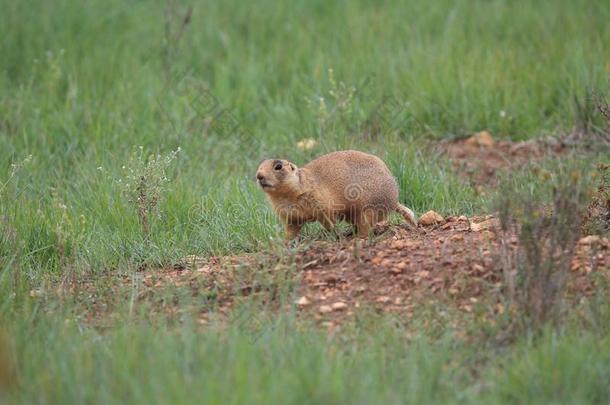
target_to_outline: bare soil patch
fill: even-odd
[[[386,228],[383,236],[373,243],[358,239],[339,241],[317,241],[303,247],[293,255],[267,253],[219,257],[204,259],[192,257],[176,268],[141,272],[138,300],[149,299],[167,287],[187,287],[193,297],[208,297],[214,304],[214,311],[204,310],[200,312],[200,323],[207,323],[212,313],[219,315],[228,314],[235,302],[246,297],[259,295],[262,301],[272,306],[294,306],[304,315],[330,325],[352,318],[362,309],[411,317],[422,302],[437,301],[463,313],[482,312],[493,318],[505,311],[501,297],[502,289],[506,287],[504,270],[499,264],[500,231],[497,218],[490,216],[448,217],[444,223],[415,230],[398,227]],[[568,298],[576,302],[594,293],[599,285],[610,285],[610,240],[597,236],[587,236],[580,240],[573,258],[568,283]],[[290,287],[296,293],[294,302],[279,303],[280,289],[288,283],[297,283]],[[164,299],[159,301],[159,310],[175,311],[179,301]],[[515,236],[506,241],[511,248],[516,248],[517,240]],[[133,277],[122,277],[120,283],[133,284]]]
[[[520,142],[496,140],[488,132],[483,131],[469,137],[446,141],[442,141],[435,145],[435,149],[446,155],[450,158],[454,171],[461,176],[465,177],[474,187],[491,186],[497,185],[498,175],[501,171],[508,169],[518,169],[532,162],[536,162],[548,157],[565,154],[569,147],[561,141],[554,138],[541,138]]]

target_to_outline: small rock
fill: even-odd
[[[299,307],[303,307],[307,306],[311,303],[307,297],[306,296],[302,296],[295,302]]]
[[[499,226],[499,220],[495,218],[492,218],[479,223],[472,223],[471,226],[471,230],[475,232],[479,232],[485,230],[491,229],[496,227]]]
[[[573,261],[575,262],[571,263],[570,270],[574,272],[578,271],[581,267],[583,265],[579,262],[577,261]]]
[[[450,239],[453,241],[463,241],[464,239],[464,235],[460,233],[461,234],[456,234],[452,235]]]
[[[404,240],[396,240],[392,242],[390,246],[391,248],[399,250],[404,249],[408,245],[406,241]]]
[[[485,270],[484,267],[479,264],[475,264],[477,263],[473,264],[472,269],[475,273],[479,274],[483,274]]]
[[[319,307],[318,311],[322,314],[324,314],[329,313],[333,311],[333,308],[329,305],[323,305]]]
[[[601,238],[597,235],[590,235],[580,239],[578,243],[581,244],[586,245],[590,245],[595,244],[599,242]]]
[[[385,296],[381,296],[376,299],[376,302],[385,304],[386,303],[390,301],[390,297]]]
[[[349,306],[345,303],[343,302],[336,302],[332,304],[331,308],[335,311],[340,311],[345,309]]]
[[[392,273],[397,274],[401,273],[407,268],[407,264],[404,262],[400,262],[396,264],[391,270]]]
[[[540,142],[537,140],[531,140],[529,141],[522,141],[515,144],[510,148],[509,153],[513,155],[522,154],[540,154]]]
[[[418,272],[417,271],[416,276],[417,276],[421,278],[427,278],[429,276],[430,272],[425,270],[423,270]]]
[[[488,148],[494,146],[494,140],[491,134],[487,131],[481,131],[473,135],[466,139],[465,143],[471,146],[484,147]]]
[[[462,216],[459,216],[457,220],[460,222],[467,222],[468,220],[468,218],[464,215],[460,215]]]
[[[421,216],[419,220],[419,224],[423,226],[428,226],[443,223],[444,219],[441,215],[434,211],[430,210]]]
[[[488,240],[486,241],[491,241],[495,239],[495,235],[493,231],[488,229],[483,231],[482,232],[483,239]]]

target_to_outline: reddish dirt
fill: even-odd
[[[190,286],[193,296],[213,293],[217,313],[226,313],[235,301],[241,297],[260,294],[267,303],[273,302],[278,290],[278,279],[290,279],[286,272],[291,267],[298,283],[295,305],[301,311],[321,321],[335,324],[344,319],[352,317],[361,309],[395,313],[410,317],[422,300],[443,302],[458,310],[468,313],[482,307],[489,316],[505,311],[500,299],[500,292],[506,288],[506,277],[502,269],[500,255],[501,232],[496,217],[451,217],[442,225],[414,230],[399,227],[388,229],[382,239],[372,244],[356,239],[339,242],[316,241],[291,258],[260,254],[223,257],[204,260],[190,257],[182,268],[144,273],[141,298],[153,295],[155,291],[168,286]],[[610,282],[610,240],[595,236],[581,238],[574,255],[568,280],[568,293],[577,300],[594,292],[598,281]],[[516,237],[505,239],[507,249],[514,250],[517,245]],[[201,323],[208,322],[208,312],[201,312]]]
[[[303,270],[303,281],[300,291],[301,300],[302,307],[313,310],[318,318],[340,318],[351,315],[359,307],[372,305],[376,310],[386,312],[403,312],[410,317],[415,307],[425,298],[447,302],[468,313],[482,300],[493,301],[486,312],[497,313],[505,310],[497,299],[502,289],[506,288],[506,278],[500,264],[500,240],[497,220],[492,217],[476,217],[469,220],[450,218],[449,222],[431,229],[409,231],[401,228],[394,230],[394,236],[370,247],[356,247],[354,242],[343,245],[320,246],[305,253],[302,261],[310,264]],[[594,282],[591,273],[601,274],[610,281],[610,241],[590,236],[582,239],[572,262],[568,288],[569,293],[578,296],[588,295],[594,292]],[[517,238],[510,238],[507,245],[512,252],[517,246]]]
[[[498,175],[501,171],[508,169],[518,169],[532,162],[539,161],[547,157],[565,153],[568,149],[565,144],[553,138],[545,138],[519,142],[493,140],[490,135],[480,138],[477,134],[467,138],[440,142],[434,148],[447,155],[451,160],[454,171],[459,175],[468,179],[472,185],[477,186],[497,185]]]

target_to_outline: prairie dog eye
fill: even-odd
[[[280,163],[276,163],[274,166],[274,170],[278,171],[282,169],[282,164]]]

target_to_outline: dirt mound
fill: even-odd
[[[434,228],[412,231],[400,228],[395,229],[393,236],[373,246],[363,247],[352,242],[344,245],[321,245],[303,254],[303,282],[300,290],[301,302],[297,302],[301,307],[313,310],[318,318],[342,318],[353,314],[356,309],[363,306],[371,306],[381,312],[403,312],[409,317],[422,299],[430,298],[451,303],[461,310],[469,312],[483,299],[488,298],[489,310],[493,313],[504,311],[501,305],[495,298],[504,286],[505,275],[499,265],[498,254],[499,250],[498,223],[496,218],[488,216],[467,219],[450,217],[447,222]],[[568,290],[581,296],[594,292],[593,280],[587,275],[603,269],[607,278],[610,267],[610,243],[607,239],[589,237],[582,240],[572,263],[572,274]],[[516,249],[517,241],[514,237],[509,243]]]
[[[294,255],[276,254],[264,254],[218,257],[208,259],[188,258],[182,267],[143,274],[140,298],[152,295],[159,289],[169,285],[190,287],[193,295],[210,297],[218,314],[227,313],[235,301],[245,296],[260,295],[265,302],[272,303],[280,294],[281,284],[296,282],[296,301],[285,306],[295,305],[302,313],[324,322],[335,323],[355,315],[359,309],[396,313],[410,317],[424,299],[444,302],[458,310],[468,313],[481,306],[491,316],[504,311],[499,294],[505,286],[505,275],[499,264],[499,223],[494,216],[480,217],[448,217],[444,223],[435,226],[413,230],[398,227],[388,229],[383,238],[375,243],[354,239],[337,242],[317,240]],[[596,236],[582,238],[574,254],[567,291],[575,297],[587,296],[595,291],[595,280],[603,279],[610,282],[610,240]],[[201,323],[207,322],[209,313],[201,312]],[[506,241],[512,248],[516,248],[517,238]]]
[[[502,170],[519,168],[531,162],[540,160],[547,157],[567,152],[567,145],[554,138],[542,138],[520,142],[494,140],[489,132],[483,131],[466,138],[440,142],[434,147],[439,151],[447,155],[451,160],[454,171],[460,175],[466,177],[474,186],[497,185],[497,174]]]

